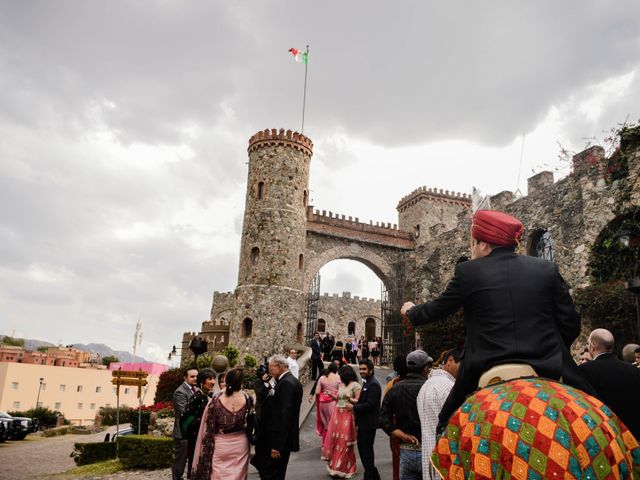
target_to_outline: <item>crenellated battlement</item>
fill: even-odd
[[[344,222],[348,224],[353,224],[371,226],[382,229],[398,231],[398,225],[394,224],[376,221],[375,224],[371,219],[368,223],[360,222],[359,218],[336,213],[330,211],[313,209],[313,206],[308,206],[308,219],[311,214],[314,218],[314,220],[318,220],[318,217],[323,217],[326,219],[331,219],[335,221]]]
[[[330,294],[326,292],[322,294],[321,298],[330,299],[335,299],[344,300],[352,302],[359,302],[363,303],[372,304],[379,303],[380,299],[371,298],[355,296],[352,296],[350,292],[343,292],[342,294],[334,293]]]
[[[266,129],[255,134],[250,138],[248,146],[248,152],[250,153],[266,146],[274,146],[279,145],[291,147],[305,153],[311,157],[313,149],[313,142],[307,137],[297,132],[281,129]]]
[[[427,200],[467,207],[471,207],[471,198],[469,194],[434,188],[429,188],[424,186],[415,190],[400,200],[397,206],[398,213],[403,211],[422,200]]]
[[[307,209],[307,230],[327,235],[342,235],[379,244],[392,245],[396,247],[411,249],[415,246],[412,234],[399,229],[397,224],[369,221],[369,223],[361,222],[358,217],[347,216],[324,210],[319,211],[310,206]]]

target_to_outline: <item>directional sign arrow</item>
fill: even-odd
[[[112,380],[112,384],[122,386],[122,385],[129,386],[146,386],[148,382],[144,379],[128,378],[113,378]]]
[[[141,378],[146,378],[148,375],[148,373],[143,371],[131,371],[117,370],[113,370],[112,372],[112,376],[114,377],[118,377]]]

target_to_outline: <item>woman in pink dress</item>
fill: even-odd
[[[361,388],[354,369],[347,365],[340,368],[339,373],[341,384],[338,391],[338,398],[335,409],[332,415],[323,445],[323,457],[328,460],[327,470],[331,476],[342,478],[354,478],[357,472],[357,463],[354,448],[356,441],[356,430],[355,421],[352,410],[345,408],[349,403],[355,404],[360,396]]]
[[[248,475],[248,469],[250,446],[245,428],[247,414],[253,407],[252,398],[242,391],[243,374],[242,369],[232,369],[227,373],[225,390],[217,394],[209,401],[202,419],[195,450],[191,480],[246,480]]]
[[[332,415],[335,409],[338,396],[338,391],[341,381],[338,375],[338,366],[332,362],[327,369],[327,375],[320,377],[316,388],[317,416],[317,432],[322,438],[322,443],[324,444],[328,426]]]

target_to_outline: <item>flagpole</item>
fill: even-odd
[[[301,134],[305,133],[304,132],[305,107],[306,105],[306,97],[307,77],[308,61],[309,45],[307,45],[306,48],[305,74],[304,85],[303,96],[303,100],[302,119]]]

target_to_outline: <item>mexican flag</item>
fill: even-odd
[[[308,62],[308,53],[304,52],[301,50],[294,48],[290,48],[289,51],[293,56],[296,62],[301,63],[307,64]]]

